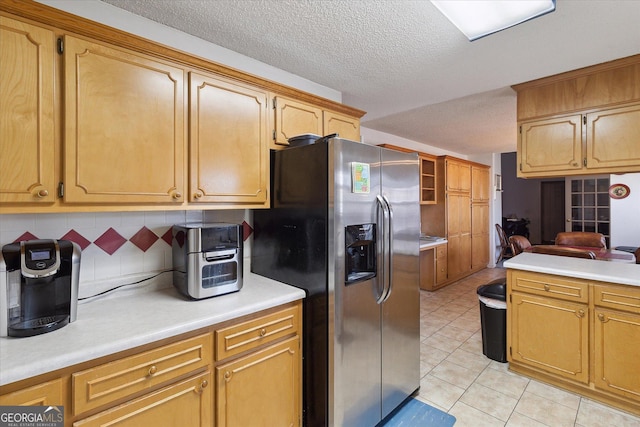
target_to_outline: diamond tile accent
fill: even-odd
[[[161,239],[166,242],[169,246],[172,246],[172,238],[173,240],[172,231],[172,227],[171,227],[162,235]]]
[[[72,229],[60,238],[62,239],[60,240],[69,240],[78,244],[82,250],[86,249],[91,243],[90,241],[85,238],[76,231]]]
[[[156,234],[145,226],[144,226],[130,239],[129,239],[132,243],[144,252],[146,252],[159,238]]]
[[[110,227],[107,231],[100,236],[94,243],[104,251],[110,255],[113,255],[114,252],[118,250],[121,246],[125,244],[127,240],[123,237],[116,231]]]
[[[15,240],[14,241],[13,243],[21,242],[22,241],[38,239],[37,237],[32,234],[28,232],[25,232]]]
[[[244,220],[242,224],[243,228],[243,241],[246,241],[250,236],[253,232],[253,228],[245,221]]]

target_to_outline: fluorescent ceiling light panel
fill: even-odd
[[[475,0],[430,0],[438,9],[472,41],[554,11],[556,0],[497,0],[493,1]]]

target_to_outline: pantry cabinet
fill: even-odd
[[[517,174],[521,178],[640,172],[640,146],[637,142],[640,137],[640,67],[640,54],[617,60],[513,86],[517,93],[517,115],[519,135],[517,154],[518,169]]]
[[[52,203],[55,199],[57,190],[55,149],[56,139],[55,79],[56,71],[54,65],[56,53],[54,32],[46,28],[6,17],[0,15],[0,38],[2,45],[0,52],[0,141],[0,168],[2,176],[0,180],[0,203]]]
[[[507,340],[509,368],[513,370],[640,415],[640,366],[637,361],[637,350],[640,346],[640,288],[636,287],[549,274],[507,269]]]
[[[64,39],[64,91],[65,95],[64,146],[64,202],[75,203],[180,203],[184,200],[185,147],[184,70],[168,63],[116,47],[66,35]]]
[[[206,202],[249,207],[268,207],[269,168],[267,130],[267,92],[251,86],[238,83],[222,77],[191,72],[189,76],[190,92],[190,152],[189,156],[190,188],[189,202]]]

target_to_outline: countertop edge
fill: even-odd
[[[0,387],[5,385],[161,340],[173,337],[257,312],[303,299],[305,295],[304,290],[245,271],[243,288],[238,292],[202,300],[192,301],[181,296],[173,287],[131,295],[120,295],[79,305],[77,320],[56,331],[28,338],[0,337]]]
[[[594,281],[605,282],[635,286],[640,286],[640,265],[636,264],[584,259],[533,253],[522,253],[504,262],[503,266],[508,269],[513,269],[579,278]]]

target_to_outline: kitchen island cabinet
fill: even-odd
[[[524,253],[504,262],[507,270],[507,356],[511,370],[592,398],[636,414],[640,414],[640,365],[637,361],[637,350],[640,346],[640,278],[637,265],[538,254]]]
[[[269,420],[275,400],[279,415],[297,426],[301,421],[301,301],[304,291],[252,274],[246,268],[244,288],[239,292],[199,301],[184,300],[173,287],[124,297],[113,297],[80,305],[76,321],[54,332],[27,339],[0,338],[0,364],[3,368],[0,377],[0,404],[45,404],[64,406],[66,426],[122,425],[127,426],[150,425],[180,426],[187,425],[236,425],[228,420],[221,424],[213,424],[221,415],[215,408],[225,409],[227,415],[239,412],[244,416],[252,415],[254,420]],[[247,407],[245,397],[250,384],[253,407]],[[231,381],[224,384],[226,372]],[[273,389],[278,390],[278,396],[272,396]],[[50,348],[59,349],[53,355]]]

